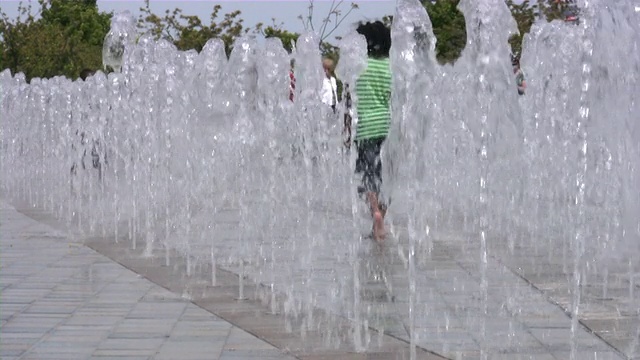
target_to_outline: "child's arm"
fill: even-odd
[[[352,121],[350,114],[347,112],[345,112],[344,117],[344,124],[343,135],[347,134],[346,135],[346,138],[344,142],[345,147],[350,148],[351,142],[352,131],[351,130],[351,119]]]

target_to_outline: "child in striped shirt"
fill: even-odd
[[[381,182],[381,164],[380,153],[381,147],[388,134],[390,119],[391,76],[389,64],[389,54],[391,43],[391,37],[390,30],[380,21],[365,23],[361,23],[356,31],[365,36],[367,41],[368,55],[367,67],[356,82],[355,90],[358,98],[357,111],[358,118],[355,141],[358,152],[358,156],[356,164],[356,173],[363,173],[363,186],[373,219],[373,238],[378,241],[382,241],[385,235],[384,222],[386,207],[379,202],[379,197]]]

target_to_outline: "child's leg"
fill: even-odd
[[[374,192],[368,192],[368,199],[372,214],[373,222],[373,236],[375,240],[380,241],[384,240],[385,234],[386,236],[384,225],[384,214],[380,207],[377,194]]]
[[[367,199],[373,220],[373,234],[375,239],[379,241],[383,240],[385,235],[384,222],[384,217],[386,214],[386,208],[380,204],[379,197],[381,178],[380,150],[383,139],[366,142],[365,157],[366,164],[365,166],[364,185],[367,192]]]

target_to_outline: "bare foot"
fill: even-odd
[[[373,228],[373,235],[375,240],[379,242],[383,241],[385,237],[384,220],[381,212],[380,211],[376,211],[373,217],[374,221]]]

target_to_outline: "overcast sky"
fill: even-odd
[[[270,25],[272,17],[276,19],[277,23],[284,22],[284,28],[290,31],[299,32],[305,30],[297,16],[308,13],[309,0],[294,0],[284,1],[262,0],[246,1],[238,0],[216,1],[201,0],[165,1],[151,0],[151,7],[153,12],[161,16],[166,9],[181,8],[186,15],[198,15],[202,21],[208,23],[214,4],[221,4],[223,14],[237,10],[242,12],[241,17],[244,21],[245,26],[251,27],[260,22]],[[369,20],[378,19],[385,15],[393,15],[395,8],[395,0],[355,0],[359,7],[351,13],[333,35],[343,35],[352,29],[353,24],[361,20]],[[137,19],[139,9],[145,2],[141,0],[98,0],[99,11],[117,11],[130,10]],[[315,0],[314,22],[315,26],[319,26],[322,19],[328,13],[332,0]],[[19,1],[11,0],[0,0],[0,8],[10,16],[15,17]],[[349,9],[352,1],[346,0],[340,7],[345,14]],[[32,0],[34,8],[38,8],[37,0]]]

